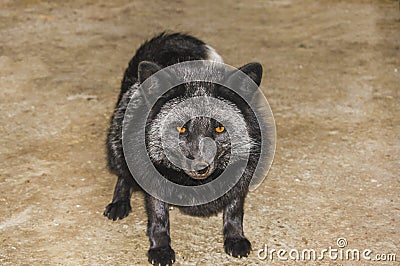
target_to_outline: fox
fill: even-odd
[[[183,206],[175,205],[184,214],[207,217],[223,211],[223,223],[224,249],[226,253],[236,258],[247,257],[252,249],[251,243],[245,236],[243,229],[244,205],[250,182],[260,158],[261,139],[259,126],[254,113],[249,106],[238,94],[219,84],[201,81],[184,83],[162,95],[152,109],[146,121],[145,139],[148,155],[153,165],[162,176],[174,183],[184,186],[197,186],[207,184],[217,179],[232,162],[232,152],[235,147],[246,147],[248,152],[246,164],[237,182],[221,196],[209,202]],[[108,165],[110,172],[116,175],[117,179],[111,203],[107,205],[103,214],[109,219],[114,221],[127,217],[131,211],[131,196],[136,190],[144,194],[145,208],[147,215],[147,233],[150,244],[147,254],[149,263],[157,265],[172,265],[175,261],[175,252],[171,246],[169,211],[171,204],[153,195],[141,187],[134,177],[141,169],[130,169],[123,146],[123,129],[124,117],[130,102],[140,90],[140,86],[161,70],[182,62],[201,60],[223,63],[223,59],[214,48],[190,34],[164,32],[141,44],[130,61],[122,79],[120,93],[111,119],[106,142]],[[223,110],[221,115],[228,117],[234,114],[241,119],[235,119],[232,127],[233,131],[240,129],[246,131],[246,137],[233,139],[223,123],[214,118],[206,116],[195,116],[175,128],[179,140],[178,149],[191,163],[190,167],[180,167],[171,162],[166,155],[166,148],[161,145],[162,137],[162,122],[171,117],[176,119],[200,107],[190,104],[187,111],[173,112],[179,104],[199,96],[204,96],[225,102],[229,108]],[[260,86],[263,70],[260,63],[252,62],[237,68],[242,72],[254,83],[256,88]],[[245,93],[252,94],[248,86],[239,84],[239,88]],[[182,72],[183,79],[197,69],[187,69]],[[204,75],[219,75],[212,68]],[[208,145],[206,140],[211,140],[215,145]]]

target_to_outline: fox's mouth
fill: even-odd
[[[198,165],[194,168],[198,168],[196,170],[186,171],[185,171],[191,178],[201,180],[201,179],[205,179],[211,174],[212,170],[212,165],[208,164],[203,164],[205,165]]]

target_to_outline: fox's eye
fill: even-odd
[[[221,133],[225,131],[225,127],[223,126],[218,126],[220,127],[216,127],[215,130],[217,133]]]
[[[184,127],[176,127],[177,131],[180,133],[185,133],[186,132],[186,128]]]

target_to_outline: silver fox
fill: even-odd
[[[197,186],[209,183],[219,177],[229,165],[237,163],[232,158],[239,160],[246,158],[247,162],[239,179],[224,195],[207,203],[190,206],[178,206],[183,213],[199,216],[208,216],[223,210],[223,228],[225,252],[235,257],[247,257],[251,250],[251,244],[243,232],[244,201],[253,175],[260,157],[261,136],[260,127],[254,113],[246,102],[236,93],[220,84],[198,81],[190,81],[175,87],[163,94],[152,108],[144,130],[148,155],[153,165],[164,178],[176,184],[184,186]],[[158,265],[171,265],[175,260],[175,252],[171,247],[169,215],[169,204],[144,190],[140,187],[130,171],[124,152],[122,140],[123,124],[129,103],[139,94],[140,86],[153,75],[164,68],[180,62],[195,60],[209,60],[222,63],[222,59],[213,48],[192,36],[178,33],[170,34],[163,33],[144,43],[137,51],[125,72],[118,101],[112,118],[107,140],[108,164],[110,171],[118,176],[112,202],[105,208],[104,215],[112,220],[124,219],[131,210],[130,199],[133,192],[140,189],[145,195],[145,203],[148,220],[147,232],[150,242],[148,257],[150,263]],[[250,63],[238,69],[251,79],[259,87],[262,76],[262,66],[258,63]],[[205,102],[217,99],[224,103],[224,109],[214,116],[217,111],[204,104],[181,104],[202,96]],[[190,74],[197,70],[183,68],[173,75],[180,76],[183,81],[190,80]],[[209,68],[203,75],[223,76],[217,69]],[[232,124],[225,124],[213,117],[225,116]],[[243,83],[241,89],[243,93],[252,94],[251,89]],[[184,158],[174,158],[173,154],[178,149]],[[178,141],[170,137],[168,131],[178,135]],[[241,84],[241,80],[236,80],[232,74],[232,82]],[[141,173],[146,174],[138,169],[132,169]],[[152,86],[157,90],[157,82]],[[142,160],[139,155],[135,160]]]

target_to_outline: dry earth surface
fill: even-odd
[[[223,253],[222,215],[205,218],[189,217],[175,209],[171,211],[171,231],[173,247],[177,253],[177,265],[254,265],[271,262],[257,259],[257,251],[267,244],[270,249],[312,249],[337,248],[336,240],[343,236],[348,242],[347,248],[373,251],[371,258],[376,254],[397,253],[397,261],[387,265],[398,265],[400,258],[400,103],[400,13],[398,1],[310,1],[280,0],[260,1],[82,1],[0,0],[0,265],[146,265],[147,238],[145,234],[146,220],[142,196],[137,193],[132,196],[133,212],[124,220],[112,222],[102,216],[103,209],[110,200],[116,179],[106,168],[104,143],[109,119],[116,101],[123,72],[135,50],[143,41],[164,30],[190,32],[215,47],[229,65],[239,66],[251,61],[260,61],[264,67],[263,90],[275,115],[277,127],[277,147],[275,161],[267,178],[259,188],[248,196],[245,207],[245,233],[254,246],[249,258],[236,259]],[[354,264],[348,261],[332,260],[327,257],[321,261],[300,263],[321,264]],[[275,255],[275,263],[297,263],[279,261]],[[364,260],[360,264],[373,264]]]

